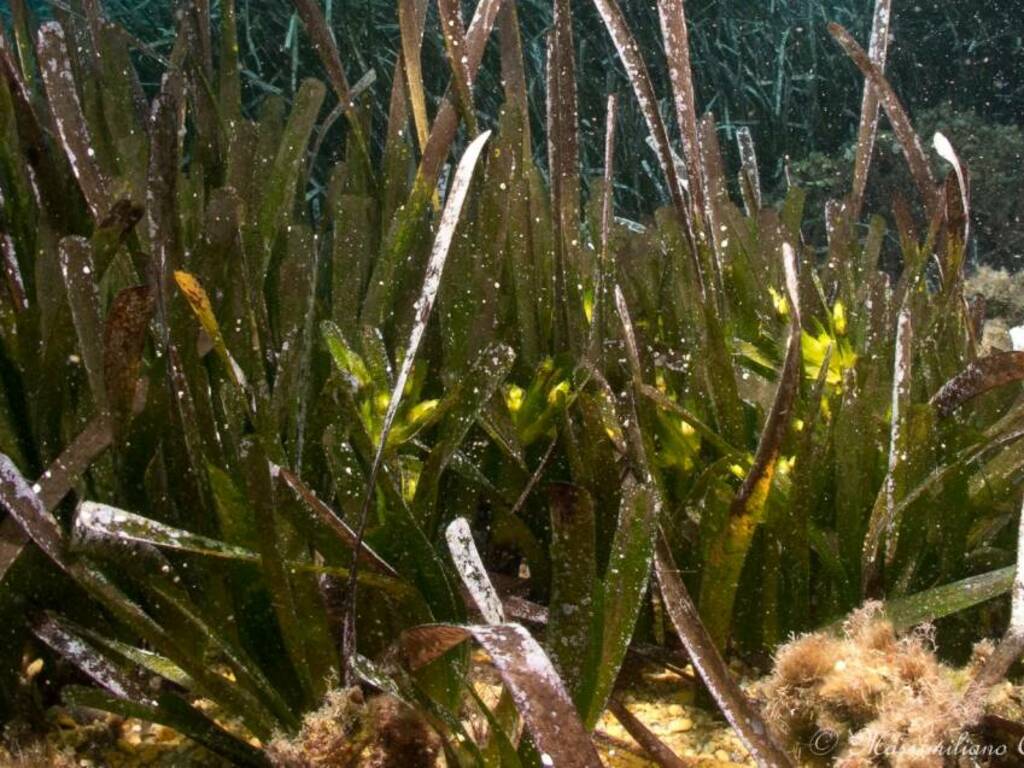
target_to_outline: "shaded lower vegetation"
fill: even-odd
[[[303,80],[291,103],[268,95],[254,121],[242,115],[235,4],[225,0],[217,27],[203,2],[185,8],[157,97],[150,103],[134,77],[126,34],[93,3],[34,30],[22,14],[0,41],[0,504],[0,605],[5,637],[0,684],[7,716],[32,724],[52,700],[165,724],[239,765],[302,765],[307,747],[388,765],[380,734],[416,723],[409,749],[459,765],[600,765],[588,734],[610,701],[623,660],[640,645],[683,646],[713,699],[760,765],[791,765],[791,758],[729,674],[722,653],[765,657],[791,634],[828,625],[873,597],[898,630],[940,619],[940,647],[963,653],[981,633],[1000,634],[1014,577],[1024,432],[1024,351],[980,354],[981,320],[965,289],[964,265],[973,222],[969,172],[943,134],[934,136],[935,167],[883,72],[891,3],[879,0],[869,52],[837,25],[830,31],[866,79],[851,188],[826,204],[823,256],[804,237],[805,193],[794,184],[778,208],[765,205],[751,132],[738,134],[740,199],[732,200],[714,117],[697,114],[683,2],[659,0],[679,150],[657,108],[649,67],[614,0],[593,2],[628,73],[672,202],[639,226],[615,218],[617,95],[608,100],[603,173],[582,205],[573,29],[567,0],[555,0],[545,79],[549,177],[534,165],[519,20],[513,0],[481,0],[468,21],[452,1],[438,1],[452,81],[442,105],[429,110],[418,65],[424,3],[399,2],[403,46],[383,127],[359,99],[315,0],[294,1],[330,84]],[[880,112],[885,111],[915,186],[887,201],[895,225],[862,216]],[[474,80],[492,39],[502,66],[504,105],[489,131],[474,108]],[[309,205],[310,173],[333,125],[341,121],[346,145],[321,202]],[[980,698],[1019,655],[1024,617],[1016,610],[1009,633],[969,689]],[[469,644],[487,652],[505,688],[493,708],[475,696],[469,676]],[[21,653],[53,659],[26,683]],[[466,731],[467,707],[488,723],[486,738]],[[888,237],[899,243],[895,266],[880,261]]]

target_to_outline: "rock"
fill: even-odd
[[[664,725],[664,730],[668,733],[672,733],[676,732],[681,731],[682,719],[680,718],[674,718],[667,721]]]

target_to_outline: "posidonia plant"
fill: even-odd
[[[856,111],[848,108],[860,88],[856,71],[842,68],[843,51],[828,44],[826,26],[831,20],[842,24],[858,38],[867,37],[873,4],[854,0],[796,0],[751,4],[742,0],[690,0],[687,5],[699,108],[715,112],[722,135],[732,141],[739,128],[756,126],[758,153],[766,187],[774,193],[784,180],[784,157],[799,161],[811,150],[834,155],[850,140]],[[998,0],[977,0],[969,4],[916,5],[899,14],[894,31],[901,43],[886,64],[890,77],[916,110],[951,99],[959,109],[981,110],[989,118],[1012,124],[1021,111],[1023,90],[1013,77],[1024,50],[1015,30],[1013,8]],[[269,93],[294,94],[303,78],[320,70],[293,4],[266,0],[249,0],[239,5],[237,26],[244,107],[254,107]],[[391,73],[402,46],[394,0],[333,0],[321,4],[347,67],[367,86],[363,73],[373,72],[371,112],[376,120],[386,120]],[[613,44],[605,36],[599,15],[584,2],[574,8],[574,33],[586,44],[578,46],[577,60],[583,72],[602,74],[578,79],[583,175],[600,174],[603,113],[607,91],[624,87]],[[130,32],[139,44],[140,74],[144,82],[155,82],[176,37],[174,3],[107,0],[103,12]],[[620,214],[632,218],[649,210],[651,197],[663,188],[654,160],[646,156],[644,121],[626,111],[618,131],[622,157],[639,155],[641,162],[620,165],[615,177]],[[551,0],[519,0],[517,5],[534,132],[544,126],[545,34],[552,20]],[[447,79],[444,36],[433,31],[422,39],[421,58],[427,99],[441,99]],[[485,61],[476,77],[475,102],[483,114],[497,115],[503,100],[497,56]],[[622,7],[642,47],[654,49],[660,36],[656,5],[630,2]],[[50,8],[74,8],[64,0],[11,0],[11,13],[23,3],[44,13]],[[428,26],[436,31],[434,6],[427,5]],[[216,24],[220,3],[210,4]],[[370,136],[376,144],[381,131]]]
[[[803,193],[794,187],[778,210],[763,205],[752,135],[739,138],[741,206],[731,199],[713,117],[697,115],[683,0],[658,2],[679,139],[675,152],[643,57],[614,0],[593,0],[621,58],[655,148],[671,202],[641,228],[623,226],[614,216],[615,130],[625,94],[609,99],[604,174],[585,206],[580,194],[574,45],[568,0],[555,0],[545,87],[549,178],[534,165],[516,3],[481,0],[467,24],[455,2],[437,3],[452,74],[446,99],[431,111],[419,66],[425,3],[398,3],[403,43],[385,126],[370,121],[315,0],[294,0],[330,85],[304,80],[291,102],[270,95],[252,120],[241,109],[235,4],[225,0],[216,30],[203,2],[185,8],[158,94],[150,103],[135,78],[125,34],[94,3],[34,30],[22,18],[0,44],[0,246],[5,278],[0,306],[0,501],[6,511],[0,577],[6,632],[4,690],[14,690],[24,642],[36,642],[72,663],[90,684],[62,686],[66,703],[164,722],[240,765],[264,765],[272,737],[296,733],[334,685],[363,685],[407,702],[438,732],[450,765],[600,765],[588,733],[608,704],[630,644],[656,636],[663,611],[718,705],[761,765],[790,765],[722,662],[725,651],[771,649],[790,632],[828,624],[869,597],[883,597],[897,626],[948,616],[1010,591],[1023,451],[1022,352],[979,356],[976,321],[963,296],[963,259],[970,223],[969,174],[941,134],[933,144],[952,170],[941,183],[883,71],[891,6],[880,0],[869,53],[838,26],[832,32],[866,79],[853,191],[828,207],[828,258],[820,264],[800,233]],[[903,260],[897,276],[878,269],[888,220],[877,214],[861,227],[862,197],[881,108],[900,139],[921,198],[892,204]],[[345,120],[345,159],[334,168],[323,206],[306,205],[310,170],[334,121]],[[506,98],[500,116],[478,114],[473,83],[492,37],[501,62]],[[499,671],[506,693],[493,711],[471,693],[466,640],[482,645]],[[490,723],[487,738],[474,740],[460,719],[468,706]],[[380,157],[370,136],[386,136]]]

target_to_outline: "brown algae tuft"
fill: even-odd
[[[813,764],[832,764],[846,768],[858,766],[884,766],[894,768],[924,768],[946,766],[948,756],[972,749],[966,730],[973,719],[962,697],[965,677],[960,671],[941,664],[934,652],[930,628],[926,626],[899,636],[882,612],[882,603],[869,602],[849,617],[838,637],[819,632],[799,637],[777,649],[773,673],[754,687],[755,694],[762,702],[776,735]],[[976,656],[983,655],[987,645],[981,645]]]
[[[300,732],[293,736],[278,735],[267,747],[267,754],[275,768],[346,768],[350,766],[364,768],[429,768],[435,765],[441,750],[440,738],[415,711],[394,697],[381,695],[365,699],[359,687],[333,689],[328,692],[321,708],[305,715]]]

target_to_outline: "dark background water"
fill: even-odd
[[[866,47],[875,0],[690,0],[687,5],[700,107],[715,112],[724,146],[730,147],[738,126],[751,128],[766,189],[781,188],[787,159],[806,185],[826,195],[843,182],[843,159],[855,134],[862,84],[860,74],[830,38],[825,26],[832,21],[845,25]],[[978,192],[1005,207],[1005,198],[1024,197],[1024,133],[1024,0],[931,0],[919,2],[894,1],[888,75],[927,139],[935,128],[954,134],[972,167],[986,170]],[[583,177],[599,176],[603,160],[604,109],[608,92],[625,93],[621,118],[617,206],[625,215],[640,217],[665,198],[655,160],[644,139],[648,135],[608,35],[590,0],[573,0]],[[323,74],[288,0],[237,0],[248,109],[253,110],[268,91],[289,96],[303,77]],[[395,0],[322,0],[353,83],[372,69],[377,78],[366,99],[374,111],[375,137],[382,137],[392,73],[400,44]],[[545,35],[551,26],[551,0],[519,0],[517,4],[522,31],[538,160],[543,165]],[[104,0],[105,14],[127,27],[158,56],[168,53],[174,34],[174,3],[169,0]],[[664,113],[671,121],[656,5],[652,0],[620,0],[654,77]],[[434,6],[431,2],[423,50],[426,89],[434,104],[443,94],[449,78]],[[492,124],[502,100],[496,45],[491,45],[475,93],[482,124]],[[1017,263],[1024,247],[991,244],[982,251],[1003,250],[989,261]],[[139,64],[153,86],[163,68],[153,56],[139,54]],[[1019,228],[1020,207],[1011,207],[998,215]],[[46,16],[55,4],[49,0],[34,0],[36,13]],[[466,2],[463,13],[468,20],[474,4]],[[219,0],[213,0],[213,15],[218,16]]]

